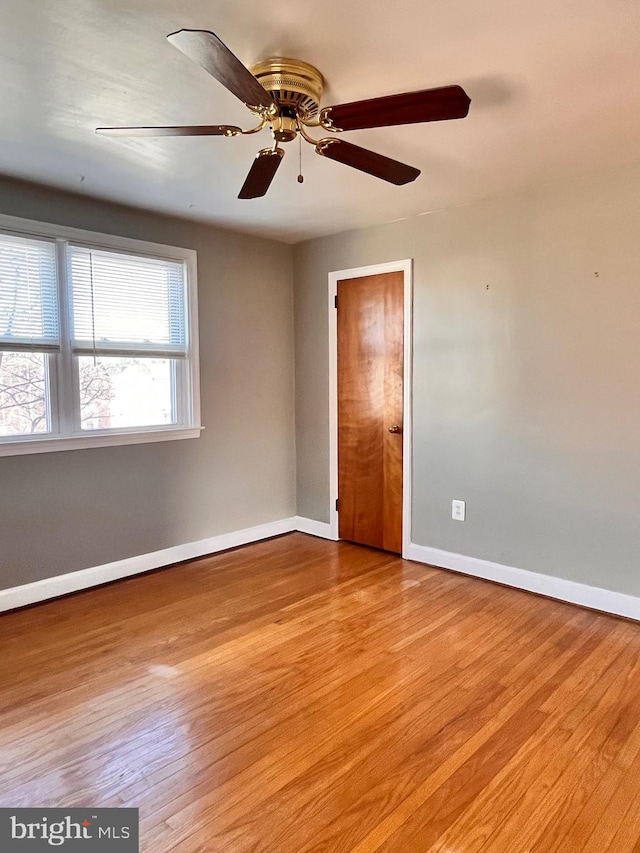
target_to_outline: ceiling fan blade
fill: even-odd
[[[166,127],[97,127],[96,132],[103,135],[133,137],[187,136],[235,136],[243,133],[240,127],[220,125],[212,126],[188,126]]]
[[[244,103],[252,107],[271,108],[274,102],[272,97],[254,76],[214,33],[204,30],[196,30],[182,29],[167,36],[168,41],[202,67]]]
[[[250,199],[260,197],[265,195],[281,162],[284,152],[283,148],[268,148],[259,151],[247,176],[238,196],[239,199]]]
[[[377,127],[383,127],[462,118],[468,114],[470,99],[463,89],[457,85],[450,86],[365,100],[324,108],[321,112],[320,122],[325,127],[343,131]]]
[[[387,157],[339,139],[328,138],[319,140],[316,146],[316,152],[323,156],[349,166],[396,185],[404,185],[416,179],[420,175],[420,170]]]

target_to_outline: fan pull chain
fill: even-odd
[[[301,135],[298,136],[299,142],[299,173],[297,177],[297,181],[301,184],[304,182],[304,178],[302,174],[302,165],[301,160],[302,144],[301,146],[302,139]]]

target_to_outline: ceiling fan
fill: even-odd
[[[278,58],[267,59],[248,69],[213,32],[202,30],[183,29],[167,36],[170,43],[196,62],[243,102],[260,122],[248,130],[229,125],[162,127],[97,127],[97,133],[115,136],[217,136],[232,137],[256,133],[269,126],[273,140],[272,146],[259,150],[238,196],[241,200],[265,196],[285,153],[279,144],[293,141],[299,135],[315,148],[316,153],[396,185],[403,185],[416,179],[421,170],[332,136],[315,139],[306,130],[318,127],[334,133],[352,130],[463,118],[468,114],[470,99],[460,86],[455,85],[369,99],[320,109],[324,79],[315,67],[296,59]]]

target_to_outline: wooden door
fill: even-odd
[[[337,296],[338,386],[338,506],[340,538],[398,553],[402,553],[403,387],[404,302],[404,277],[401,271],[338,281]]]

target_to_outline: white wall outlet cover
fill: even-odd
[[[466,517],[466,505],[465,501],[457,500],[452,500],[452,519],[459,521],[464,521]]]

